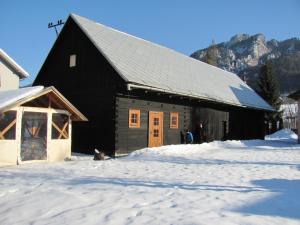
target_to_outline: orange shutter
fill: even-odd
[[[170,128],[174,129],[178,129],[178,113],[176,112],[171,112],[170,115]]]

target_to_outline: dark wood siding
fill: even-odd
[[[228,137],[229,114],[229,112],[224,110],[219,110],[211,108],[203,107],[199,107],[195,106],[193,111],[194,113],[193,127],[193,131],[195,131],[196,130],[195,125],[199,124],[201,122],[203,125],[204,140],[206,141],[219,140],[226,140]],[[224,122],[226,126],[224,131]],[[194,135],[197,137],[197,134]]]
[[[148,123],[149,111],[156,111],[164,113],[163,138],[163,145],[180,144],[180,131],[187,128],[191,129],[191,124],[192,108],[188,106],[151,101],[130,98],[118,97],[116,99],[116,106],[115,115],[116,119],[115,128],[116,132],[115,139],[116,152],[129,152],[137,149],[144,148],[148,146]],[[128,123],[128,113],[129,109],[140,109],[140,128],[129,128]],[[170,129],[170,112],[178,112],[179,116],[179,125],[178,129]]]

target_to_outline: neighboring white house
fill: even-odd
[[[294,100],[286,97],[283,97],[283,102],[280,107],[280,111],[282,111],[283,127],[289,129],[293,130],[293,131],[297,130],[297,124],[298,106],[297,101]]]
[[[297,122],[298,130],[297,134],[298,132],[298,142],[300,145],[300,109],[299,111],[300,107],[300,90],[297,91],[289,95],[288,97],[293,99],[297,101],[298,103],[298,120]]]
[[[0,50],[0,91],[11,90],[20,88],[19,87],[19,80],[27,77],[30,75],[19,65],[1,49]]]

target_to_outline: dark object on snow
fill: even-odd
[[[98,151],[100,150],[95,149],[94,156],[94,160],[104,160],[105,159],[104,156],[104,152]]]

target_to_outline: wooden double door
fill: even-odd
[[[149,120],[148,143],[148,147],[157,147],[163,145],[163,112],[159,112],[149,111]]]

